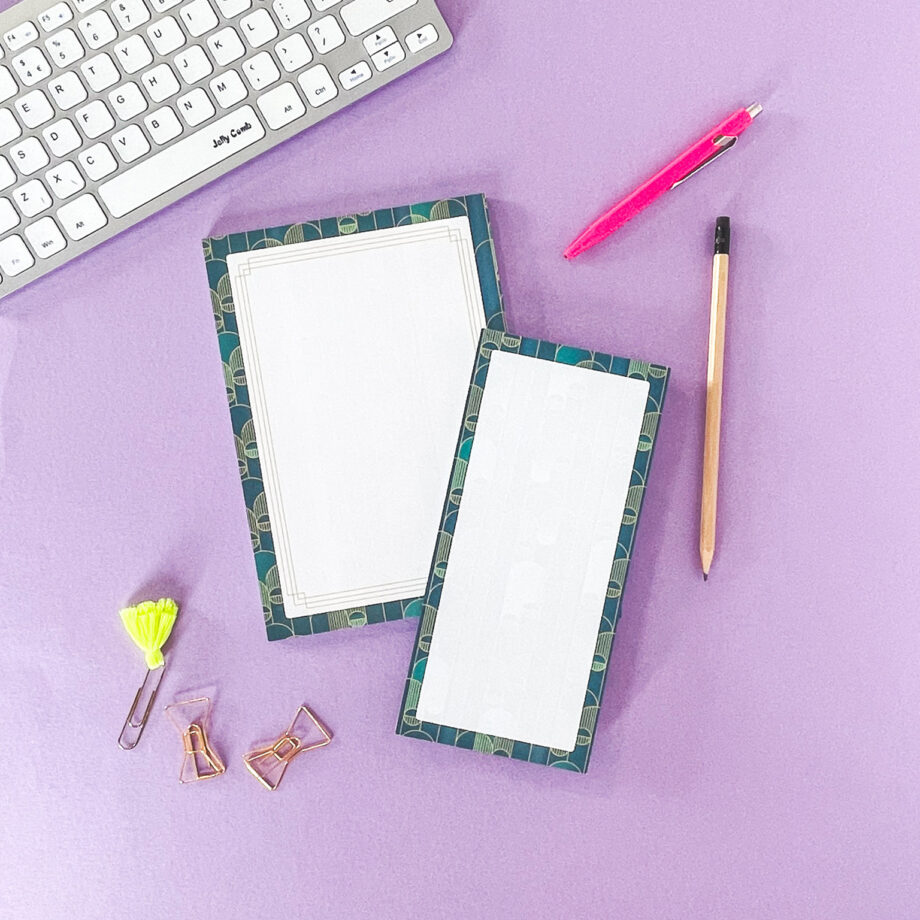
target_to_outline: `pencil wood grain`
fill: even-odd
[[[713,256],[713,264],[705,426],[700,529],[700,555],[704,578],[708,577],[715,550],[720,438],[723,380],[723,366],[729,255],[720,253]]]

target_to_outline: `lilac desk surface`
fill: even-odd
[[[0,304],[0,584],[1,916],[23,918],[236,918],[270,916],[350,918],[905,918],[920,917],[920,630],[918,626],[918,348],[917,13],[916,4],[620,3],[442,0],[457,40],[451,54]],[[672,382],[589,776],[585,777],[404,740],[393,733],[416,624],[404,623],[269,645],[265,640],[199,241],[210,234],[478,191],[489,194],[511,330],[670,364]],[[114,743],[143,668],[116,615],[129,599],[163,592],[183,600],[161,700],[198,685],[217,685],[213,734],[231,767],[222,779],[190,788],[178,784],[179,740],[159,712],[133,754]],[[719,554],[708,586],[701,581],[696,553],[712,221],[730,213],[734,230]],[[573,266],[560,259],[561,249],[598,209],[733,109],[756,100],[766,111],[738,148]],[[302,700],[312,703],[337,734],[333,746],[295,762],[277,794],[266,793],[241,767],[248,745],[283,726]]]

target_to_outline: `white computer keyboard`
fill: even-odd
[[[235,167],[382,86],[448,48],[453,40],[434,0],[88,0],[24,0],[0,14],[0,297],[10,293]],[[318,180],[315,165],[307,173]]]

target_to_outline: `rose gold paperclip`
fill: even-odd
[[[267,789],[274,790],[278,787],[290,761],[298,754],[328,745],[332,739],[332,734],[306,705],[302,705],[298,710],[289,728],[271,745],[253,750],[243,756],[246,767]],[[308,740],[313,728],[319,731],[321,737],[317,740]]]
[[[206,697],[192,699],[174,703],[166,707],[166,714],[176,727],[182,737],[183,749],[183,757],[179,779],[183,784],[216,777],[224,773],[226,768],[219,756],[210,745],[207,735],[207,724],[210,715],[211,701]]]

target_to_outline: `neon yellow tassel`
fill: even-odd
[[[164,666],[164,660],[161,650],[172,630],[178,611],[178,606],[174,600],[162,597],[159,601],[145,601],[135,606],[122,609],[120,613],[124,626],[135,643],[144,652],[148,669],[153,670]]]

